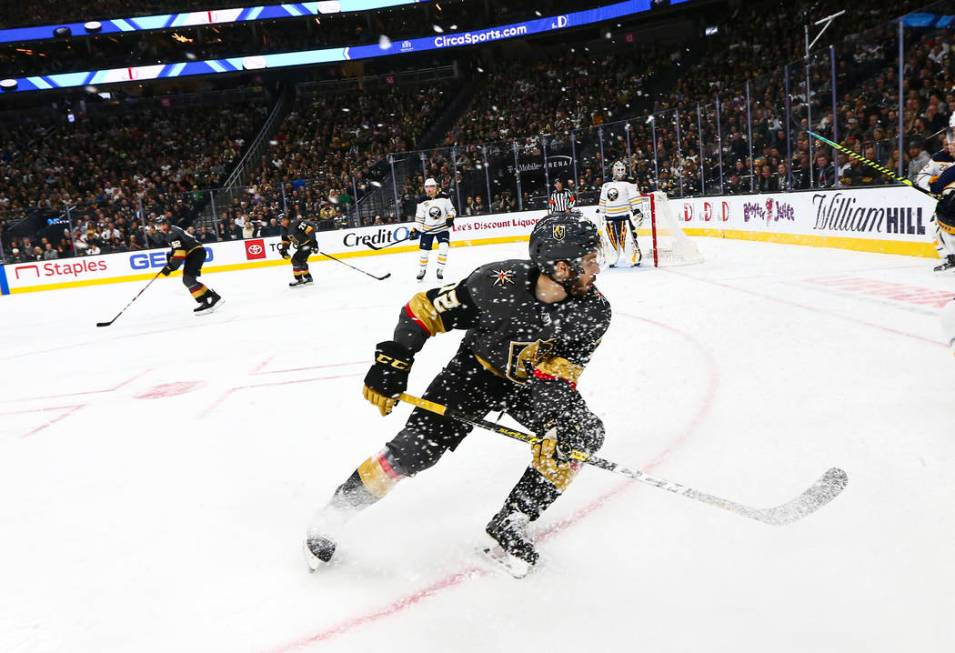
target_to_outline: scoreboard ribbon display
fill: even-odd
[[[388,43],[323,49],[189,62],[173,63],[27,77],[4,81],[0,86],[0,94],[15,93],[153,80],[201,75],[209,75],[300,66],[384,57],[410,53],[463,47],[581,27],[645,12],[651,9],[652,0],[626,0],[598,8],[477,30],[442,34]],[[671,0],[670,5],[686,3],[691,0]]]

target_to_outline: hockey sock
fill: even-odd
[[[358,466],[355,472],[336,490],[332,503],[353,509],[362,509],[384,497],[404,476],[396,471],[393,464],[387,447],[380,452],[370,457]]]
[[[189,284],[188,288],[194,299],[199,303],[204,303],[204,297],[208,291],[208,288],[198,281],[193,284]]]
[[[561,491],[541,473],[532,467],[528,467],[505,501],[502,511],[509,512],[517,511],[528,515],[532,521],[538,519],[543,512],[561,495]]]
[[[447,260],[448,243],[443,242],[439,244],[437,262],[439,270],[440,268],[442,271],[446,264]]]
[[[420,250],[419,261],[419,265],[420,269],[425,270],[428,266],[430,255],[430,250]]]

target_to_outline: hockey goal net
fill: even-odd
[[[642,255],[642,265],[655,267],[694,264],[703,262],[703,258],[697,246],[684,232],[665,193],[661,192],[640,195],[638,207],[644,218],[637,228],[638,240]],[[614,261],[613,248],[607,234],[607,226],[601,217],[598,221],[605,256]],[[624,258],[631,257],[632,239],[627,238],[625,244],[626,250]]]
[[[644,260],[655,267],[701,263],[703,259],[698,247],[684,232],[665,193],[660,191],[641,195],[640,209],[644,216],[643,224],[638,227],[638,234],[641,241],[641,248],[645,247],[644,243],[650,245],[650,252],[644,251]]]

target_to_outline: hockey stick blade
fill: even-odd
[[[760,509],[747,506],[691,489],[686,489],[685,495],[703,502],[770,525],[780,526],[793,523],[811,514],[832,501],[844,490],[848,482],[848,476],[844,470],[833,467],[827,471],[809,488],[797,497],[786,503],[775,507]]]
[[[115,319],[107,322],[100,322],[96,323],[96,327],[106,327],[110,326],[114,321],[115,323]]]
[[[371,249],[377,251],[379,251],[392,246],[411,240],[406,238],[381,246],[379,246],[369,242],[366,242],[365,245]]]

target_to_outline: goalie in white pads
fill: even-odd
[[[416,224],[409,235],[412,240],[420,238],[419,251],[420,249],[418,280],[423,280],[426,275],[431,251],[434,241],[438,240],[438,258],[436,274],[438,280],[443,279],[450,239],[450,233],[456,213],[455,209],[448,196],[440,192],[437,182],[432,178],[428,178],[424,183],[425,195],[419,196],[415,218]]]
[[[640,209],[640,194],[635,184],[626,180],[627,174],[626,165],[621,161],[616,161],[612,167],[613,180],[603,184],[600,195],[598,212],[604,216],[603,232],[605,239],[606,258],[610,267],[616,267],[622,260],[629,266],[640,266],[642,255],[637,238],[637,231],[643,220],[643,215]],[[627,237],[629,231],[631,238]]]
[[[916,179],[917,186],[928,191],[945,195],[954,192],[949,186],[947,177],[943,180],[943,176],[955,163],[955,129],[949,128],[946,133],[946,144],[942,150],[933,155],[932,159],[922,168]],[[938,272],[955,268],[955,230],[947,226],[954,219],[950,216],[943,216],[939,209],[933,218],[936,224],[936,249],[943,262],[933,269]],[[944,203],[939,203],[940,210]]]

